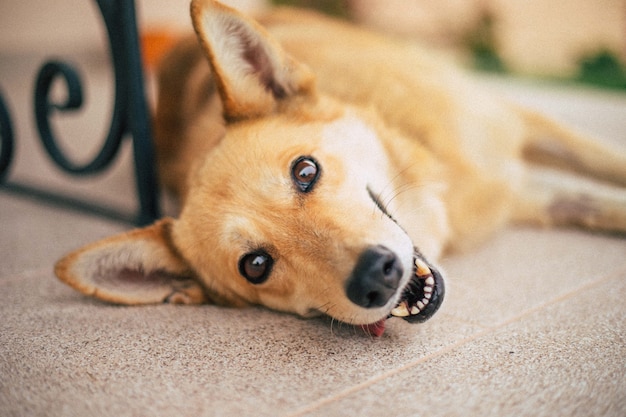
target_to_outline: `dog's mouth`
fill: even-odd
[[[423,322],[432,317],[439,308],[443,300],[445,292],[444,282],[440,273],[434,268],[427,264],[425,260],[419,255],[414,256],[414,266],[412,278],[406,286],[402,294],[401,299],[397,306],[391,310],[389,317],[400,317],[412,323],[418,323]]]
[[[386,319],[394,317],[400,317],[411,323],[421,323],[429,319],[437,312],[443,301],[445,293],[445,287],[443,277],[435,268],[428,264],[422,255],[416,249],[414,257],[414,264],[412,277],[403,290],[400,300],[395,308],[393,308],[387,317],[377,322],[361,326],[366,332],[374,336],[381,336],[384,331]]]

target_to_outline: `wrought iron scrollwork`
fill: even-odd
[[[68,159],[57,145],[53,129],[50,124],[50,118],[55,111],[66,112],[80,109],[83,103],[83,96],[80,78],[76,70],[68,64],[58,61],[50,61],[41,68],[36,81],[34,103],[36,124],[43,144],[49,155],[59,167],[69,173],[78,175],[83,174],[94,174],[99,172],[109,165],[118,151],[123,132],[121,121],[120,112],[124,110],[121,100],[116,99],[111,123],[108,134],[100,151],[92,161],[80,166]],[[67,93],[67,98],[64,103],[51,102],[50,97],[51,88],[56,78],[62,78],[65,82]],[[116,89],[116,97],[120,96]]]
[[[159,217],[158,192],[148,110],[146,101],[134,1],[130,0],[96,0],[104,21],[109,41],[109,48],[114,70],[115,86],[114,106],[108,133],[100,150],[93,160],[81,165],[76,163],[66,156],[59,147],[50,119],[57,112],[75,111],[82,106],[83,100],[81,81],[77,71],[69,64],[56,60],[45,63],[39,72],[34,91],[34,107],[36,122],[43,145],[54,162],[63,170],[73,175],[95,174],[108,167],[118,152],[123,137],[128,134],[132,137],[137,195],[139,202],[139,211],[135,223],[140,224],[147,224]],[[0,166],[0,179],[6,172],[10,163],[13,145],[13,135],[7,109],[0,97],[0,132],[2,139]],[[67,91],[67,98],[62,102],[54,102],[51,98],[51,87],[57,78],[63,80]]]

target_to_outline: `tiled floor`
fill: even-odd
[[[147,415],[354,416],[406,415],[445,416],[626,416],[626,239],[568,230],[539,231],[527,228],[512,228],[467,253],[444,259],[450,290],[440,313],[423,325],[410,325],[398,319],[390,320],[385,336],[375,340],[349,327],[323,319],[305,320],[260,309],[233,310],[207,306],[194,307],[160,306],[131,308],[108,305],[81,296],[55,280],[51,265],[65,252],[84,243],[124,230],[125,225],[41,204],[0,191],[0,415],[137,416]],[[30,119],[30,85],[37,62],[4,56],[0,64],[0,83],[15,117],[19,147],[11,178],[83,194],[132,210],[132,181],[126,153],[103,179],[72,180],[54,170],[41,154]],[[626,95],[508,80],[482,79],[482,83],[626,148]],[[106,85],[110,78],[97,62],[88,67],[92,110],[76,117],[66,132],[68,140],[99,138],[108,106]]]

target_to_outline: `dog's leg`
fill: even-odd
[[[553,169],[530,166],[525,184],[518,196],[518,200],[515,206],[514,219],[519,222],[539,223],[543,225],[570,226],[578,226],[593,230],[611,232],[626,233],[626,189],[618,186],[610,185]]]
[[[520,110],[529,131],[525,145],[525,158],[530,161],[572,171],[582,175],[613,183],[617,185],[626,186],[626,149],[598,142],[570,130],[560,124],[532,111]]]

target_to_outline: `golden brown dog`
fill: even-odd
[[[192,0],[191,13],[197,38],[182,41],[164,60],[159,76],[160,90],[154,128],[162,182],[179,195],[183,205],[178,219],[165,218],[153,225],[95,243],[69,254],[55,266],[60,279],[82,292],[115,303],[213,303],[230,306],[259,305],[308,317],[321,314],[362,327],[379,336],[389,315],[417,322],[430,318],[444,299],[444,281],[433,262],[446,250],[471,246],[510,221],[579,226],[608,231],[626,232],[626,156],[576,134],[540,116],[494,98],[477,89],[458,72],[409,43],[391,40],[310,12],[281,8],[257,22],[212,0]],[[586,174],[584,181],[570,173]]]

